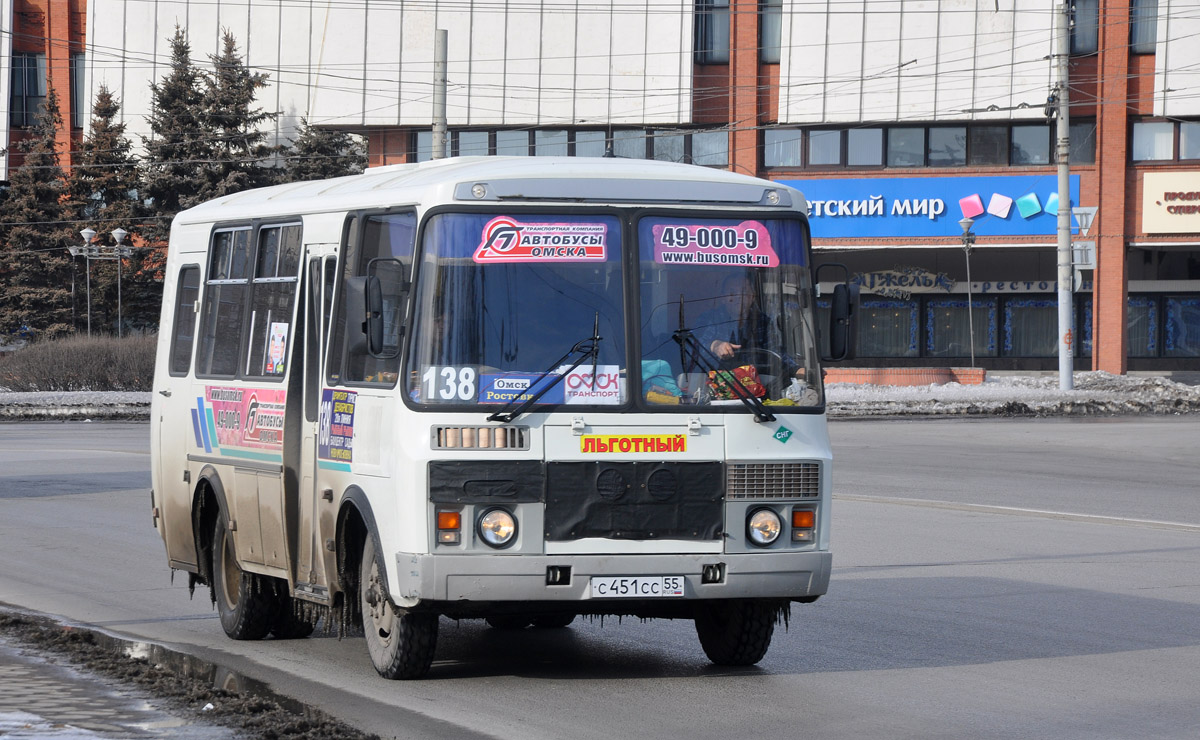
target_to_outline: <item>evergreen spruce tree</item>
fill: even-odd
[[[157,322],[161,297],[161,271],[164,254],[162,249],[145,248],[142,236],[146,209],[140,197],[138,164],[132,152],[132,144],[125,135],[125,124],[116,121],[121,106],[105,85],[101,85],[94,102],[89,130],[80,146],[67,183],[68,199],[72,219],[97,231],[97,245],[117,246],[111,231],[120,228],[128,232],[124,242],[127,247],[137,244],[130,257],[121,261],[119,286],[117,261],[93,262],[91,280],[93,326],[115,326],[119,313],[124,329],[153,327]]]
[[[251,72],[244,63],[232,34],[225,31],[221,54],[209,56],[214,68],[205,78],[203,105],[207,126],[213,133],[212,154],[202,171],[206,198],[212,198],[278,182],[280,172],[272,165],[282,149],[267,144],[267,133],[261,130],[261,125],[276,120],[277,114],[254,107],[257,92],[267,84],[268,75]]]
[[[56,147],[56,135],[61,126],[61,114],[55,89],[50,88],[43,108],[30,131],[31,137],[15,145],[24,155],[23,164],[10,171],[10,190],[0,207],[0,337],[7,339],[22,336],[35,339],[54,337],[68,333],[73,329],[72,302],[72,263],[68,247],[82,243],[67,219],[68,213],[63,201],[64,177]]]
[[[151,244],[165,244],[169,234],[171,219],[180,211],[206,200],[208,191],[198,173],[213,157],[213,137],[204,108],[204,73],[191,62],[190,45],[184,32],[177,26],[171,42],[171,70],[159,83],[151,85],[151,111],[147,121],[152,135],[143,139],[146,153],[143,162],[143,194],[152,220],[141,232]]]
[[[344,131],[317,127],[310,124],[306,118],[302,118],[298,132],[287,155],[285,177],[288,182],[313,180],[361,173],[365,168],[367,160],[361,139]]]

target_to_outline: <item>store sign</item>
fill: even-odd
[[[1173,233],[1200,233],[1200,172],[1172,172],[1168,173],[1148,173],[1144,175],[1141,231],[1146,234]]]
[[[902,299],[909,299],[913,293],[948,293],[952,291],[956,282],[946,274],[932,272],[916,267],[897,267],[896,269],[854,274],[851,278],[851,282],[859,286],[862,293]]]
[[[808,202],[811,228],[814,239],[879,237],[884,238],[959,237],[962,231],[957,221],[965,217],[974,218],[973,232],[981,236],[1015,236],[1052,235],[1056,233],[1059,202],[1056,174],[1033,176],[816,179],[779,181],[803,192]],[[1070,176],[1071,204],[1078,204],[1079,178]],[[1072,231],[1077,232],[1077,226],[1072,219]]]

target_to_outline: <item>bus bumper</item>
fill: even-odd
[[[797,599],[820,596],[828,590],[832,558],[828,551],[721,554],[663,554],[630,556],[602,554],[588,555],[532,555],[487,557],[398,553],[394,599],[399,606],[411,607],[421,602],[495,601],[542,602],[578,602],[582,610],[623,601],[619,599],[592,596],[591,577],[683,576],[685,584],[682,600],[750,598]],[[550,583],[561,578],[565,568],[570,568],[566,583]],[[714,574],[719,572],[720,580],[711,583]]]

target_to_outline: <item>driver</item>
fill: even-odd
[[[701,344],[720,360],[729,361],[754,354],[754,350],[768,350],[779,355],[783,345],[776,318],[770,316],[764,309],[751,275],[744,273],[734,273],[725,277],[714,307],[699,316],[696,335]],[[804,378],[804,368],[787,356],[782,356],[786,376]]]

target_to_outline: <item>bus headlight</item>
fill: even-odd
[[[515,519],[507,510],[496,508],[487,511],[479,518],[477,526],[479,535],[486,544],[496,548],[502,548],[510,544],[516,534],[517,528]]]
[[[770,509],[763,508],[753,512],[747,521],[747,534],[750,541],[759,546],[767,546],[777,540],[782,530],[782,522],[778,514]]]

